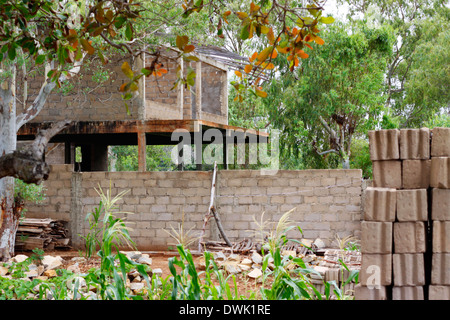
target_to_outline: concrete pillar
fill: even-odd
[[[76,249],[80,249],[83,247],[83,243],[82,239],[80,235],[84,235],[83,230],[83,224],[84,220],[83,211],[83,205],[81,201],[83,197],[82,178],[82,173],[73,172],[71,179],[71,198],[70,217],[69,226],[71,242],[72,247]]]
[[[137,136],[138,140],[138,168],[139,172],[145,172],[146,170],[146,136],[145,132],[138,132]]]

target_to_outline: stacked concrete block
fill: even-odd
[[[355,289],[355,299],[360,300],[386,300],[390,295],[390,290],[389,288],[392,283],[392,272],[393,224],[395,220],[396,206],[396,189],[391,188],[369,187],[365,190],[364,212],[363,217],[364,221],[361,222],[361,248],[362,256],[360,273],[359,278],[359,284]]]
[[[446,299],[450,299],[450,128],[434,128],[431,141],[431,164],[430,173],[431,203],[432,237],[431,279],[431,284],[429,290],[429,300]]]
[[[373,188],[367,188],[365,192],[364,220],[361,225],[362,235],[361,240],[362,262],[360,278],[362,282],[356,293],[368,299],[420,300],[435,298],[437,294],[448,295],[446,287],[450,281],[447,275],[450,268],[450,208],[450,194],[448,190],[450,185],[450,128],[437,128],[431,132],[427,127],[419,129],[383,130],[369,132],[370,154],[373,166]],[[380,276],[378,284],[384,287],[377,293],[367,293],[374,276],[366,270],[374,266],[381,272],[388,272],[390,276]],[[392,246],[388,254],[389,242]],[[431,239],[433,244],[429,245]]]

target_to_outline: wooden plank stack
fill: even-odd
[[[46,219],[24,218],[19,221],[19,225],[16,236],[15,250],[26,251],[36,249],[47,250],[62,249],[60,250],[70,249],[69,243],[70,239],[66,221],[51,219]]]

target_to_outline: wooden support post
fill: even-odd
[[[145,172],[146,170],[146,136],[145,132],[139,132],[137,133],[138,143],[138,168],[139,172]]]

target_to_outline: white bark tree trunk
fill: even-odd
[[[0,83],[0,156],[13,152],[16,148],[16,113],[15,90],[15,75],[16,71],[14,65],[10,65],[7,72],[12,74]],[[0,179],[0,203],[1,207],[0,230],[0,260],[7,260],[14,252],[15,237],[18,224],[18,218],[14,211],[14,177],[5,177]]]

